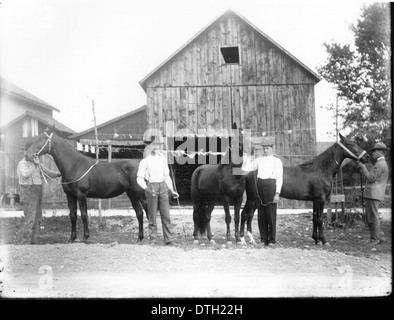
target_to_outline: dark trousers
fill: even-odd
[[[259,198],[258,215],[258,224],[260,232],[261,242],[267,245],[269,243],[276,243],[276,227],[277,207],[277,203],[273,203],[274,198],[276,190],[276,179],[257,179],[257,188],[260,199]]]
[[[365,202],[366,212],[367,222],[370,232],[370,236],[371,240],[380,240],[380,225],[379,214],[378,210],[380,201],[378,200],[373,199],[365,198]]]
[[[156,240],[157,236],[157,213],[159,210],[161,218],[163,234],[164,242],[168,243],[174,240],[171,231],[170,208],[169,204],[168,187],[164,181],[160,183],[149,183],[148,188],[154,193],[154,197],[150,192],[145,191],[147,202],[148,210],[149,226],[149,230],[150,240]]]
[[[42,217],[42,185],[31,185],[29,186],[20,186],[21,194],[21,200],[23,204],[24,219],[24,223],[22,229],[22,241],[26,242],[35,243],[37,242],[39,231],[39,225],[41,221]]]

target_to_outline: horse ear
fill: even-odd
[[[340,132],[339,135],[339,136],[341,140],[345,140],[345,137],[342,136]]]

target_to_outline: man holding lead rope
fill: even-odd
[[[164,143],[158,138],[152,137],[151,139],[151,143],[147,145],[144,154],[147,156],[140,162],[137,174],[137,182],[141,188],[145,190],[148,209],[149,229],[150,241],[152,245],[156,244],[157,236],[157,212],[160,211],[164,241],[166,245],[173,246],[179,246],[175,241],[171,231],[171,227],[169,199],[168,191],[170,191],[174,198],[178,198],[179,194],[174,190],[172,181],[169,172],[168,161],[161,151]]]
[[[18,163],[17,172],[21,195],[21,201],[23,204],[23,210],[25,219],[22,229],[22,238],[21,240],[22,244],[36,244],[38,239],[39,227],[42,217],[42,197],[43,193],[42,180],[42,173],[52,178],[61,177],[61,173],[59,172],[50,170],[40,163],[38,157],[34,157],[34,161],[27,160],[27,146],[21,149],[25,152],[24,158]]]
[[[244,160],[242,168],[243,171],[253,171],[257,169],[257,176],[255,177],[256,187],[259,199],[258,210],[258,223],[260,231],[261,242],[267,246],[276,244],[276,228],[277,206],[283,182],[283,165],[281,160],[274,156],[274,151],[273,147],[275,142],[274,137],[256,137],[252,144],[257,152],[262,151],[262,156],[254,157],[251,158],[244,154]]]

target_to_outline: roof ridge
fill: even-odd
[[[322,78],[314,71],[303,63],[280,45],[270,37],[263,32],[252,23],[243,16],[234,10],[230,8],[223,13],[219,15],[203,28],[192,37],[183,45],[172,54],[160,64],[152,71],[143,78],[139,83],[144,90],[146,90],[145,86],[145,82],[155,73],[163,66],[169,61],[176,56],[185,48],[207,29],[219,19],[227,14],[233,14],[237,16],[250,26],[256,31],[270,42],[270,43],[283,52],[290,58],[313,76],[316,80],[320,81]]]
[[[11,95],[17,97],[26,101],[31,102],[44,108],[53,110],[59,112],[60,112],[60,110],[41,99],[29,92],[17,85],[7,80],[2,77],[0,77],[0,87],[2,91],[6,92]]]

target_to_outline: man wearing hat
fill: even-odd
[[[22,238],[21,240],[23,244],[36,244],[38,239],[39,227],[42,217],[42,196],[43,192],[42,187],[42,172],[52,178],[60,177],[61,175],[59,172],[50,170],[40,163],[38,157],[31,161],[27,160],[27,150],[30,144],[26,144],[26,147],[22,148],[25,154],[23,159],[18,163],[17,172],[21,195],[21,200],[23,204],[23,210],[25,218],[23,227],[22,228]]]
[[[169,205],[169,200],[168,189],[174,198],[178,198],[179,194],[174,191],[172,181],[169,172],[168,162],[165,156],[162,152],[162,147],[164,143],[158,138],[152,137],[144,152],[145,158],[140,162],[137,174],[137,182],[141,188],[145,190],[148,208],[149,232],[151,244],[156,244],[157,234],[157,212],[160,211],[164,241],[166,245],[177,245],[171,232],[171,225]]]
[[[388,149],[382,141],[375,144],[374,148],[369,151],[371,159],[374,164],[370,171],[360,162],[357,163],[361,173],[365,176],[367,181],[364,192],[367,222],[370,230],[370,244],[375,245],[383,241],[380,237],[380,224],[378,208],[380,201],[384,200],[385,193],[388,177],[388,166],[385,157]]]
[[[257,169],[256,183],[259,201],[258,210],[258,225],[259,225],[261,241],[266,245],[274,245],[276,242],[276,228],[277,206],[283,182],[283,165],[281,160],[274,156],[274,151],[273,147],[275,142],[275,137],[260,137],[251,141],[254,146],[255,152],[258,153],[260,148],[263,156],[250,159],[247,155],[244,156],[244,160],[242,168],[245,171],[253,171]]]

